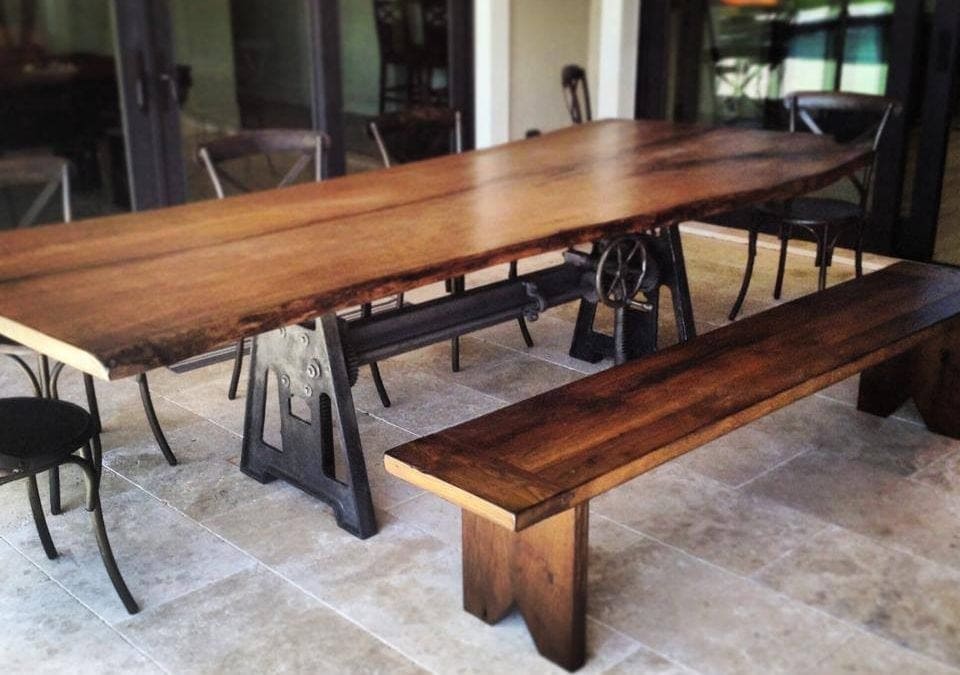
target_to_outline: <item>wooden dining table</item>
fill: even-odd
[[[870,147],[841,145],[819,136],[644,121],[617,120],[584,124],[505,145],[347,177],[217,200],[0,234],[0,333],[56,360],[105,380],[131,376],[255,336],[248,392],[242,470],[260,480],[287,479],[332,504],[341,525],[361,538],[375,533],[376,526],[350,390],[358,365],[523,314],[531,319],[546,306],[580,298],[582,323],[572,351],[589,352],[590,325],[603,279],[621,281],[596,266],[605,249],[636,235],[655,262],[660,276],[643,287],[647,302],[621,297],[623,311],[647,317],[661,284],[672,291],[681,340],[694,337],[692,313],[677,225],[761,201],[786,198],[826,186],[872,161]],[[591,252],[571,253],[563,265],[484,289],[347,323],[336,311],[516,259],[583,244],[593,245]],[[263,422],[269,382],[280,391],[282,451],[263,441]],[[454,316],[451,324],[425,332],[424,316]],[[332,441],[335,427],[345,458],[334,459]],[[309,413],[290,414],[293,397],[305,403]],[[649,344],[650,320],[636,338]]]

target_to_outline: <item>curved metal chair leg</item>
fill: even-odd
[[[50,376],[50,394],[52,398],[59,399],[59,388],[58,390],[59,379],[63,371],[65,363],[57,362],[51,371]]]
[[[857,237],[855,249],[855,276],[858,278],[863,276],[863,229],[864,225],[863,221],[859,221],[857,228]]]
[[[460,363],[460,343],[459,336],[458,336],[451,339],[451,366],[452,372],[460,372],[461,368]]]
[[[378,364],[374,362],[369,365],[376,389],[382,405],[386,408],[391,407],[391,402],[382,379]],[[361,317],[369,317],[372,313],[372,303],[365,303],[361,305]],[[403,298],[402,294],[397,296],[397,305],[399,309],[402,306]]]
[[[91,519],[94,526],[98,547],[102,561],[114,588],[129,614],[137,614],[140,608],[132,596],[118,568],[107,534],[102,514],[99,491],[99,477],[89,459],[85,461],[75,456],[69,459],[82,469],[87,483],[87,509],[91,514]]]
[[[521,317],[517,319],[519,328],[521,332],[522,337],[527,348],[532,348],[534,343],[526,322],[524,318]],[[510,261],[509,266],[508,279],[515,279],[518,275],[518,261]]]
[[[177,460],[168,443],[164,435],[155,411],[147,379],[145,374],[141,373],[137,377],[141,398],[148,422],[155,439],[164,457],[169,465],[174,466],[177,464]]]
[[[378,364],[374,362],[370,364],[370,369],[377,392],[382,404],[385,408],[389,408],[392,405],[381,376]]]
[[[525,319],[522,317],[517,320],[522,337],[527,348],[531,348],[534,346],[534,342],[530,333]]]
[[[93,379],[89,374],[84,373],[83,378],[86,397],[87,398],[88,410],[94,422],[95,427],[92,441],[94,465],[99,474],[102,458],[102,448],[100,436],[102,432],[102,424]]]
[[[52,560],[58,557],[58,553],[54,545],[47,526],[39,493],[36,475],[30,475],[28,478],[28,492],[29,500],[34,521],[39,537],[47,557]]]
[[[748,251],[748,255],[745,267],[744,275],[738,295],[728,315],[728,319],[731,321],[735,320],[741,309],[749,287],[752,276],[757,250],[757,246],[758,230],[752,227],[749,231]]]
[[[238,386],[242,368],[245,340],[241,339],[237,344],[236,349],[233,368],[228,391],[228,400],[236,400]]]
[[[35,395],[40,398],[43,394],[41,384],[39,380],[25,360],[16,354],[5,354],[3,355],[12,360],[27,376],[34,390]]]
[[[60,485],[60,478],[59,467],[52,467],[48,472],[48,485],[50,505],[50,511],[52,515],[60,515],[62,511]]]
[[[818,275],[818,291],[822,291],[826,288],[827,282],[827,273],[829,265],[829,260],[830,252],[828,240],[828,232],[824,231],[822,234],[817,236],[817,252],[816,256],[819,264]]]
[[[792,228],[781,226],[779,238],[780,238],[780,247],[777,272],[775,283],[773,296],[776,301],[781,298],[789,240],[792,234]]]
[[[459,335],[451,339],[451,366],[452,372],[460,372],[460,344]],[[450,288],[452,289],[450,292],[455,295],[465,292],[465,277],[461,276],[452,279]]]

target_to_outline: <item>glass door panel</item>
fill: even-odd
[[[70,193],[74,218],[92,217],[130,209],[130,200],[115,53],[111,0],[39,0],[35,2],[0,0],[0,163],[36,156],[55,156],[69,160],[71,167]],[[36,196],[36,186],[0,186],[0,228],[14,227]],[[34,221],[39,223],[59,221],[62,217],[60,200],[52,197]]]
[[[178,64],[189,69],[191,86],[180,111],[181,144],[188,200],[210,199],[216,195],[205,170],[196,161],[197,148],[200,144],[244,130],[271,128],[311,129],[314,118],[313,63],[310,2],[276,2],[272,0],[169,0],[175,58]],[[235,163],[230,173],[252,190],[274,187],[286,171],[282,158],[276,161],[257,158]],[[311,172],[305,172],[301,180],[310,180]]]

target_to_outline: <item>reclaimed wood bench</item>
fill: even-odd
[[[541,654],[571,671],[584,662],[588,515],[589,500],[653,468],[767,414],[860,372],[859,409],[886,417],[912,396],[930,430],[960,439],[960,270],[904,262],[715,330],[693,340],[597,374],[389,451],[384,460],[389,472],[461,506],[464,609],[489,623],[497,623],[516,603]]]

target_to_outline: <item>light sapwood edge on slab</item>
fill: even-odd
[[[117,375],[91,353],[82,350],[11,320],[0,316],[0,334],[7,338],[45,355],[54,361],[58,361],[103,380],[120,379],[126,375]],[[128,374],[136,374],[143,371],[136,371]]]
[[[421,470],[411,466],[389,455],[384,455],[384,464],[387,471],[393,475],[409,483],[439,496],[447,501],[488,520],[511,531],[517,531],[515,514],[497,505]]]

